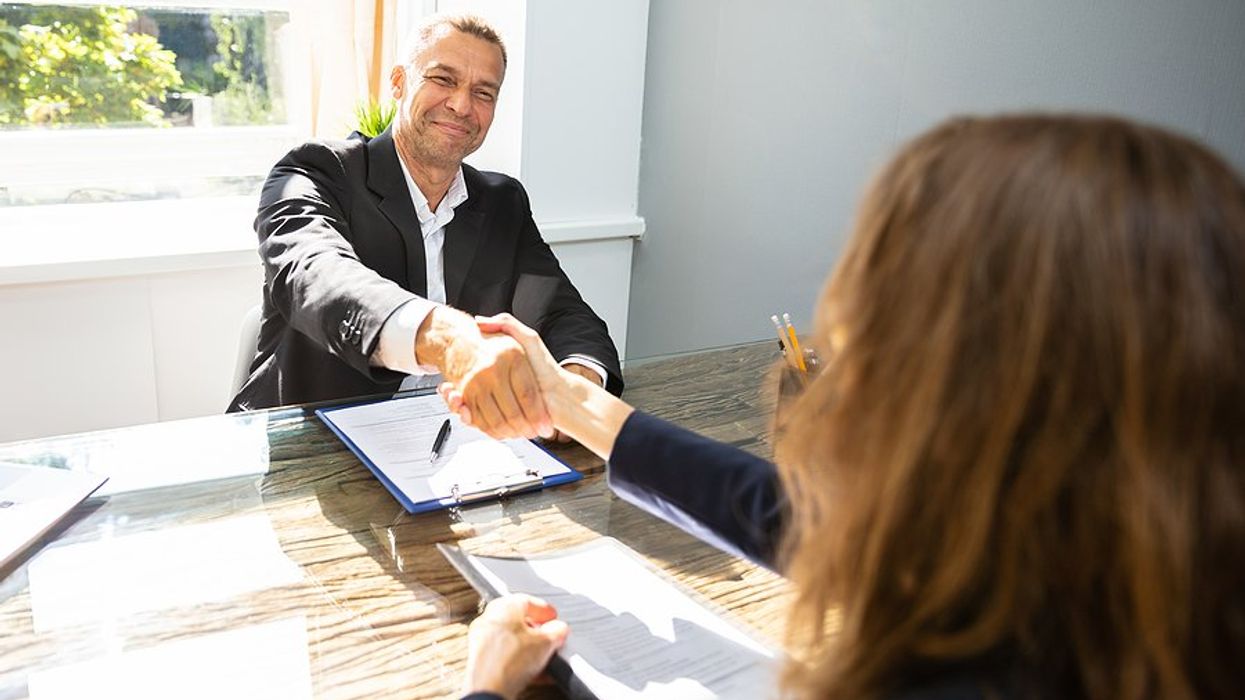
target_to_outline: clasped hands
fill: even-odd
[[[551,391],[562,371],[583,377],[600,387],[600,377],[589,368],[574,364],[559,367],[534,331],[528,328],[508,314],[473,318],[454,311],[433,317],[421,331],[417,342],[426,343],[426,347],[417,347],[417,356],[436,357],[445,381],[438,390],[452,410],[459,414],[463,421],[498,439],[539,437],[564,443],[571,439],[556,429],[549,406]]]

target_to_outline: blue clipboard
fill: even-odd
[[[361,406],[389,401],[404,401],[418,395],[404,395],[399,397],[367,400],[348,404],[316,409],[315,413],[322,421],[374,475],[408,512],[414,514],[502,498],[511,495],[577,481],[583,478],[583,474],[568,465],[539,444],[531,444],[568,471],[544,476],[531,470],[523,474],[510,475],[502,480],[485,484],[472,484],[461,489],[456,483],[449,494],[422,501],[414,501],[359,447],[333,419],[333,413]]]

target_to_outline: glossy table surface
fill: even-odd
[[[0,445],[0,461],[93,471],[111,477],[100,491],[73,511],[53,532],[0,575],[0,700],[30,697],[161,697],[384,698],[455,697],[465,662],[465,629],[476,609],[477,596],[433,548],[436,542],[451,542],[481,554],[534,554],[608,535],[625,543],[672,577],[727,610],[779,646],[789,590],[781,577],[714,549],[619,500],[606,488],[603,463],[578,445],[554,448],[556,455],[588,475],[577,483],[460,509],[410,516],[307,408],[290,408],[188,420]],[[771,401],[765,388],[775,353],[768,343],[668,359],[628,369],[626,399],[643,410],[766,456]]]

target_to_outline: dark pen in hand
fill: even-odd
[[[450,433],[451,425],[451,421],[447,418],[441,426],[434,440],[429,461],[430,463],[434,463],[437,459],[441,452]]]

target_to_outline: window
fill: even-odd
[[[0,208],[194,197],[247,197],[251,201],[270,165],[304,132],[290,102],[298,97],[290,71],[290,10],[282,1],[238,0],[232,3],[175,0],[138,5],[102,6],[81,4],[0,3],[0,152],[6,153],[0,173]]]

